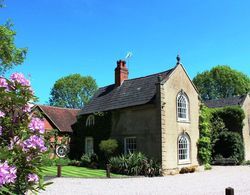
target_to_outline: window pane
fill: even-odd
[[[179,140],[178,145],[178,156],[179,160],[189,160],[189,141],[187,137],[186,136],[182,136]]]
[[[125,138],[125,153],[127,153],[131,152],[132,153],[136,151],[136,138]]]

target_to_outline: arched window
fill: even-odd
[[[189,104],[188,99],[186,95],[182,90],[178,95],[177,98],[177,111],[178,121],[188,121],[189,119],[188,112],[189,114]]]
[[[95,119],[94,115],[89,115],[86,121],[86,127],[91,126],[93,126],[95,123]]]
[[[178,159],[179,163],[186,163],[190,162],[190,142],[189,138],[187,134],[182,134],[184,135],[179,136],[178,141]]]

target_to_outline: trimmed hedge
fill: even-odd
[[[231,159],[235,160],[236,164],[242,163],[244,159],[244,146],[242,138],[239,133],[232,132],[228,131],[224,131],[219,134],[218,139],[215,143],[214,148],[215,153],[214,154],[215,156],[220,155],[224,158],[227,159]]]
[[[243,110],[240,106],[228,106],[228,107],[212,109],[212,116],[213,114],[212,120],[214,121],[218,119],[219,118],[222,120],[225,126],[225,127],[228,131],[240,133],[241,136],[242,134],[242,130],[244,125],[243,121],[245,117],[245,114]]]
[[[216,162],[218,161],[217,157],[220,156],[225,159],[234,159],[236,164],[241,163],[244,159],[244,145],[242,136],[243,122],[245,116],[244,112],[240,106],[233,106],[229,107],[220,108],[212,109],[211,115],[212,114],[211,120],[212,132],[211,138],[212,144],[212,153],[213,161]]]

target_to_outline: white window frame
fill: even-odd
[[[128,148],[129,145],[127,144],[134,144],[132,151],[129,151],[132,153],[136,151],[137,149],[137,142],[136,137],[125,137],[124,140],[124,153],[127,154],[129,153]],[[130,139],[130,141],[133,140],[134,142],[135,143],[128,142]]]
[[[176,101],[176,107],[177,117],[177,121],[182,122],[189,122],[189,101],[187,96],[183,91],[182,89],[182,91],[178,93]],[[181,103],[179,103],[180,98],[182,98],[185,102],[185,107],[184,106],[180,106]],[[185,109],[185,113],[184,113],[186,117],[184,118],[185,117],[180,117],[179,114]]]
[[[188,135],[187,134],[183,134],[179,136],[178,139],[177,146],[178,144],[177,151],[178,163],[181,164],[185,164],[190,163],[190,154],[191,148],[190,139]],[[185,141],[184,143],[180,143],[180,141]],[[180,144],[182,144],[182,145],[180,149]]]
[[[86,120],[86,127],[90,126],[94,126],[95,124],[95,116],[93,115],[89,115]]]
[[[85,140],[85,154],[89,154],[90,155],[94,153],[94,141],[93,137],[86,137]],[[92,141],[90,143],[92,144],[92,148],[91,151],[88,151],[89,148],[88,145],[89,142],[87,141]]]

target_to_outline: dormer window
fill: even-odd
[[[94,115],[89,115],[86,121],[86,127],[90,126],[94,126],[95,122],[95,118]]]
[[[182,90],[177,96],[177,117],[178,121],[188,121],[189,119],[188,112],[189,114],[189,104],[188,99],[186,95]]]

